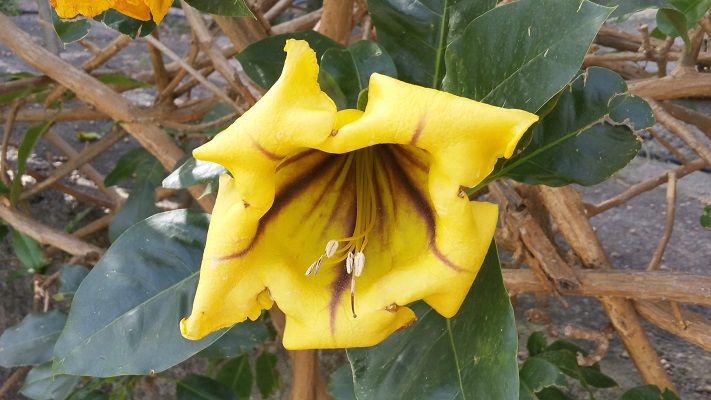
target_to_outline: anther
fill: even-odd
[[[323,260],[323,256],[320,256],[319,259],[310,265],[305,274],[307,276],[311,274],[312,272],[315,277],[317,273],[320,268],[321,265]]]
[[[351,252],[349,252],[346,259],[346,270],[349,275],[351,274],[353,270],[354,260],[353,253]]]
[[[365,257],[364,252],[360,251],[356,253],[354,260],[354,276],[359,277],[362,273],[364,266],[365,261]]]
[[[329,240],[329,241],[326,246],[325,251],[325,255],[327,258],[331,258],[335,253],[338,249],[339,245],[337,240]]]

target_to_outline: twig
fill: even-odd
[[[629,92],[638,96],[658,100],[667,100],[685,97],[711,97],[711,74],[702,74],[685,74],[677,76],[669,76],[662,78],[652,78],[629,82],[628,87]]]
[[[321,20],[320,33],[340,43],[347,45],[352,27],[352,17],[354,0],[323,0],[323,12]]]
[[[92,180],[99,190],[110,200],[110,204],[107,208],[113,209],[121,204],[122,200],[114,188],[108,188],[103,184],[105,177],[90,164],[89,165],[88,160],[85,164],[80,166],[79,170]],[[52,129],[49,128],[42,137],[59,150],[66,156],[70,158],[76,157],[79,153],[74,148]]]
[[[7,151],[15,120],[20,108],[24,102],[21,100],[15,100],[13,103],[6,122],[1,144],[0,145],[0,178],[5,185],[9,188],[11,183],[6,173],[7,159]]]
[[[264,13],[264,18],[269,21],[270,21],[282,14],[283,12],[291,6],[293,0],[280,0]]]
[[[702,27],[697,25],[690,31],[689,36],[690,46],[685,45],[681,57],[680,57],[676,67],[672,73],[672,75],[682,73],[687,73],[694,72],[694,67],[696,64],[699,57],[699,53],[704,36],[705,33]]]
[[[114,209],[114,203],[83,193],[72,188],[57,182],[53,182],[50,186],[52,188],[75,198],[80,201],[92,205],[110,209]],[[27,169],[26,174],[41,182],[48,178],[45,176],[31,169]]]
[[[650,99],[645,99],[649,104],[655,116],[656,120],[671,132],[675,134],[680,138],[695,152],[704,160],[711,165],[711,150],[707,147],[682,123],[671,115],[654,100]]]
[[[289,21],[272,27],[272,31],[274,35],[293,32],[312,28],[316,25],[321,18],[323,10],[319,9],[308,14],[296,18]]]
[[[188,72],[184,69],[180,69],[169,83],[164,89],[158,93],[156,102],[172,102],[173,98],[173,91],[180,83]],[[195,63],[198,53],[199,48],[197,43],[194,40],[191,45],[185,58],[186,62],[190,65],[193,65]]]
[[[92,145],[87,147],[59,167],[55,169],[42,181],[27,189],[21,194],[20,199],[24,200],[40,192],[58,181],[63,177],[101,154],[107,149],[112,146],[124,137],[126,133],[123,129],[115,128],[112,132],[106,135]]]
[[[166,120],[159,123],[163,126],[181,131],[202,131],[213,128],[218,127],[231,121],[238,117],[238,113],[234,112],[227,115],[221,117],[213,121],[205,123],[199,124],[187,124],[177,123]]]
[[[588,216],[592,217],[626,202],[643,193],[651,190],[667,182],[669,176],[669,172],[673,172],[678,179],[703,168],[709,164],[701,159],[696,159],[686,164],[656,176],[646,181],[634,185],[618,195],[593,206],[587,206],[586,211]]]
[[[683,164],[688,164],[689,160],[685,157],[673,146],[662,137],[658,134],[657,134],[655,130],[651,128],[647,128],[646,131],[664,147],[671,153]]]
[[[680,308],[678,303],[676,302],[669,302],[672,312],[676,320],[677,324],[680,328],[684,330],[688,328],[688,325],[684,319]]]
[[[247,103],[241,108],[244,110],[254,105],[256,101],[246,86],[244,86],[236,72],[219,50],[215,46],[212,35],[208,30],[204,22],[200,13],[182,0],[181,1],[186,18],[191,27],[201,49],[211,59],[216,71],[222,75],[228,83],[241,97]]]
[[[155,100],[154,104],[158,104],[162,103],[161,93],[162,94],[166,92],[166,87],[170,84],[170,79],[166,70],[164,62],[162,57],[162,53],[154,46],[150,43],[147,43],[147,48],[150,56],[156,82],[158,95]],[[151,34],[156,40],[159,40],[158,30],[154,30]]]
[[[104,250],[98,247],[85,242],[63,232],[40,223],[16,210],[0,204],[0,218],[4,219],[16,230],[23,233],[44,244],[50,244],[63,250],[73,255],[89,255],[97,260],[103,254]]]
[[[575,339],[590,341],[596,344],[598,346],[586,356],[579,352],[576,355],[578,365],[583,366],[592,366],[603,358],[609,347],[609,340],[614,332],[614,328],[611,326],[601,331],[577,328],[569,325],[564,328],[563,332],[565,336]]]
[[[648,321],[708,351],[711,351],[711,322],[702,316],[689,310],[684,309],[680,311],[683,319],[686,324],[685,328],[679,326],[676,322],[676,318],[669,304],[661,303],[655,303],[644,301],[635,301],[635,308],[640,315]]]
[[[87,73],[74,67],[68,63],[39,46],[28,34],[17,27],[10,18],[0,12],[0,40],[12,51],[31,66],[51,77],[74,92],[82,100],[109,115],[116,121],[121,121],[123,127],[145,148],[151,153],[156,156],[166,170],[172,170],[178,160],[184,156],[184,151],[155,124],[148,120],[142,111],[119,94],[104,85]],[[197,185],[187,188],[189,192],[206,211],[211,212],[214,205],[215,196],[209,195],[203,197],[204,185]]]
[[[23,379],[31,367],[25,366],[19,368],[13,372],[11,376],[0,386],[0,398],[2,398],[6,392],[7,393],[10,388],[22,379]]]
[[[711,140],[711,117],[705,114],[690,109],[686,107],[680,106],[668,101],[665,101],[660,103],[672,116],[687,123],[695,125]]]
[[[176,62],[209,90],[237,112],[243,113],[244,111],[238,104],[220,89],[212,83],[210,82],[191,66],[183,60],[175,53],[160,42],[151,36],[147,36],[143,38],[157,48],[167,56]]]
[[[663,235],[656,250],[655,251],[651,260],[647,268],[648,271],[656,270],[659,266],[672,233],[675,215],[676,183],[677,178],[673,171],[668,172],[669,175],[666,196],[666,221]]]
[[[115,39],[106,47],[95,52],[95,56],[85,62],[80,66],[84,71],[89,72],[93,71],[106,62],[131,41],[129,36],[125,35],[120,35]],[[58,86],[48,94],[44,102],[44,107],[47,108],[53,103],[64,95],[67,89],[66,87]]]

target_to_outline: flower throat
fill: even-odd
[[[329,240],[326,246],[325,251],[307,270],[305,275],[316,275],[321,266],[325,262],[330,265],[336,264],[345,261],[346,271],[351,277],[351,306],[353,318],[357,317],[355,310],[355,278],[362,274],[365,261],[364,249],[368,243],[368,235],[375,225],[376,215],[376,200],[374,179],[375,169],[375,148],[369,147],[349,153],[344,168],[347,172],[351,168],[355,168],[356,206],[356,217],[354,230],[350,237]]]

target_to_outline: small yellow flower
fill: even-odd
[[[168,11],[173,2],[172,0],[50,0],[50,4],[55,8],[57,13],[60,18],[73,18],[78,15],[82,15],[91,18],[102,13],[107,10],[112,8],[121,13],[128,16],[139,20],[148,21],[152,18],[155,23],[159,24]]]
[[[336,106],[317,84],[318,67],[314,51],[303,41],[288,40],[286,47],[287,56],[282,76],[255,106],[217,137],[194,151],[194,157],[224,165],[232,175],[223,175],[211,222],[192,314],[181,322],[181,333],[191,340],[249,318],[255,319],[275,302],[287,317],[283,344],[290,349],[372,346],[416,319],[407,304],[422,299],[445,317],[452,317],[459,309],[483,261],[492,238],[497,220],[497,206],[486,202],[470,202],[460,188],[479,184],[492,170],[498,158],[511,156],[520,137],[539,117],[526,112],[495,107],[376,74],[370,78],[368,103],[365,112],[353,110],[336,111]]]

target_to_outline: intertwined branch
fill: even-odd
[[[711,97],[711,75],[702,72],[711,62],[711,52],[701,51],[700,41],[711,33],[711,23],[707,14],[690,32],[691,48],[652,38],[644,25],[635,34],[604,25],[584,64],[612,69],[628,80],[630,92],[648,100],[659,123],[697,155],[691,158],[653,131],[649,133],[680,160],[682,164],[597,204],[585,204],[575,188],[534,187],[502,181],[489,185],[489,194],[502,205],[502,227],[497,233],[497,243],[514,254],[512,265],[503,271],[506,287],[512,297],[522,293],[546,293],[565,301],[565,296],[597,296],[645,382],[674,388],[643,328],[642,318],[711,352],[711,321],[678,305],[682,303],[711,306],[711,276],[656,271],[670,236],[674,218],[676,181],[711,164],[711,150],[690,126],[711,137],[711,117],[668,101],[684,97]],[[44,75],[0,83],[0,94],[48,85],[53,88],[43,105],[47,106],[69,89],[84,103],[60,110],[29,108],[29,99],[19,99],[0,111],[0,120],[5,124],[0,160],[0,179],[9,184],[8,172],[14,169],[6,158],[13,126],[18,122],[112,120],[118,123],[114,131],[78,152],[51,130],[43,138],[68,158],[65,163],[45,176],[35,173],[36,183],[22,189],[22,202],[48,189],[66,192],[82,201],[107,208],[112,212],[69,235],[51,227],[7,203],[0,205],[0,217],[13,227],[47,246],[48,255],[59,250],[90,264],[105,250],[84,241],[83,237],[105,228],[126,197],[117,191],[103,186],[104,177],[91,166],[92,161],[129,133],[170,171],[185,153],[161,128],[177,129],[190,138],[190,133],[217,126],[240,116],[263,93],[228,60],[251,43],[270,35],[317,27],[322,33],[344,44],[360,38],[375,37],[364,0],[324,0],[323,8],[272,27],[270,21],[292,7],[291,0],[266,1],[252,7],[257,19],[212,17],[216,27],[208,23],[203,15],[183,2],[182,6],[192,33],[192,43],[185,54],[179,54],[164,44],[156,34],[138,40],[146,44],[153,68],[134,74],[135,79],[156,86],[155,99],[151,107],[138,107],[119,93],[126,88],[107,86],[95,78],[113,71],[101,67],[130,42],[126,36],[119,36],[102,50],[86,40],[83,44],[94,51],[93,57],[78,67],[68,64],[32,40],[6,16],[0,13],[0,39],[10,50]],[[667,219],[661,241],[647,269],[618,270],[608,257],[588,219],[667,183]],[[326,399],[325,381],[316,363],[314,351],[290,352],[294,368],[292,399]],[[79,170],[98,187],[101,199],[57,183],[74,170]],[[587,333],[570,326],[569,335],[597,343],[600,357],[607,347],[608,333]],[[219,101],[231,107],[234,112],[212,123],[194,125]],[[192,187],[189,194],[209,213],[214,205],[214,196],[202,196],[203,187]],[[284,316],[274,309],[271,316],[278,332],[283,330]],[[569,257],[556,242],[560,234],[575,254]],[[223,34],[231,44],[218,48],[215,38]],[[659,72],[656,76],[644,68],[645,63],[655,63]],[[357,37],[351,37],[352,28],[359,24],[362,28]],[[677,63],[671,74],[666,74],[668,64]],[[222,84],[210,78],[215,72],[220,76]],[[195,98],[199,86],[207,95]],[[26,370],[19,370],[11,379],[18,379]],[[173,193],[160,190],[159,199]]]

